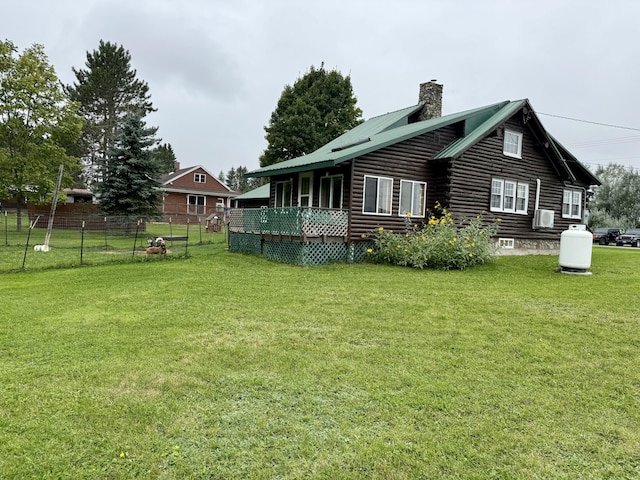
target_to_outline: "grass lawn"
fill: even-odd
[[[223,244],[189,246],[190,257],[170,261],[134,263],[0,275],[0,446],[0,478],[225,478],[337,479],[493,478],[640,479],[640,250],[593,247],[592,277],[556,274],[557,256],[509,257],[463,272],[424,271],[365,264],[301,268],[225,252]]]

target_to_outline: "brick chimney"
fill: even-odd
[[[435,79],[425,83],[420,84],[419,95],[419,101],[425,103],[419,115],[419,121],[440,117],[442,113],[442,101],[443,85],[437,83]]]

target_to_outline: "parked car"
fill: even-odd
[[[593,242],[602,245],[607,245],[612,242],[616,242],[617,238],[620,236],[621,232],[619,228],[596,228],[593,232]]]
[[[623,234],[618,237],[616,241],[616,245],[619,246],[629,245],[640,248],[640,229],[630,229]]]

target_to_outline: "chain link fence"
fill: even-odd
[[[0,214],[0,273],[53,268],[69,268],[78,266],[156,260],[168,257],[188,256],[189,245],[226,242],[225,228],[215,228],[197,218],[194,222],[174,223],[169,219],[164,223],[126,217],[105,217],[96,215],[56,214],[50,229],[48,216],[32,212],[22,214],[19,221],[16,213],[5,211]],[[148,248],[160,245],[164,242],[164,249]]]

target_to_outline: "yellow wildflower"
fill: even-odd
[[[380,232],[381,232],[385,229],[383,227],[379,227],[378,230]]]
[[[502,221],[501,218],[497,218],[496,220],[497,222],[501,222]]]
[[[406,215],[407,217],[411,217],[412,213],[411,212],[407,212]]]
[[[473,257],[473,254],[471,253],[469,253],[469,257]]]
[[[119,456],[121,457],[119,458],[123,458],[125,457],[125,453],[123,452],[121,452]]]
[[[361,234],[361,238],[364,238],[362,239],[366,238],[366,236],[363,232],[363,234]]]
[[[367,251],[367,253],[371,253],[374,251],[370,248],[368,248]]]

